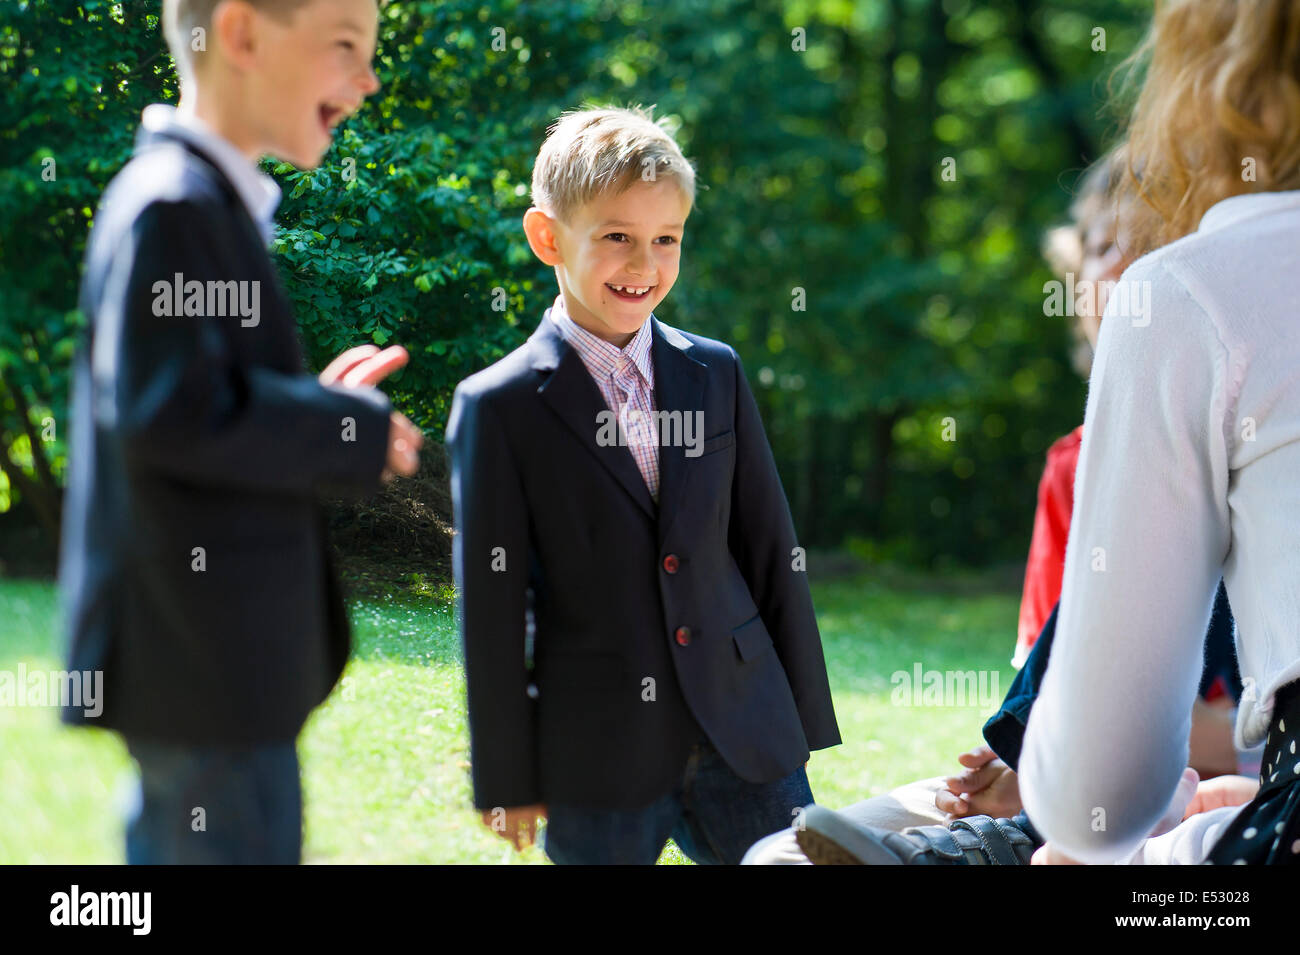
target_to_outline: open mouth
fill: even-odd
[[[630,302],[640,302],[646,299],[655,286],[639,286],[617,285],[606,283],[606,287],[612,291],[616,298]]]
[[[318,116],[322,129],[327,135],[332,133],[333,128],[337,126],[346,116],[348,111],[345,107],[336,103],[323,103],[318,108]]]

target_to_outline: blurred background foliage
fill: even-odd
[[[1066,320],[1044,317],[1042,231],[1063,219],[1077,175],[1107,145],[1106,79],[1136,43],[1150,8],[1138,0],[673,0],[669,2],[393,0],[383,8],[377,69],[384,89],[341,129],[322,167],[309,173],[267,161],[285,191],[274,245],[314,366],[360,340],[404,343],[414,360],[386,389],[425,430],[440,436],[454,383],[523,342],[555,294],[554,279],[529,254],[520,227],[534,153],[559,111],[585,102],[656,105],[698,167],[701,191],[687,230],[682,274],[659,317],[736,345],[756,390],[803,542],[813,547],[847,547],[872,558],[943,567],[1024,559],[1045,448],[1082,419],[1084,386],[1069,366]],[[55,541],[65,449],[68,367],[77,336],[76,292],[84,245],[99,193],[128,157],[142,107],[178,96],[158,23],[161,0],[4,0],[0,14],[0,523],[31,528],[28,537],[0,534],[0,551]]]

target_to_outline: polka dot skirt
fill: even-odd
[[[1211,851],[1206,863],[1215,865],[1252,864],[1300,864],[1300,721],[1300,683],[1291,683],[1277,692],[1273,716],[1261,764],[1261,787],[1255,798],[1245,806]]]

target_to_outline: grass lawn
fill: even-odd
[[[306,861],[316,863],[546,863],[540,848],[518,855],[481,825],[470,807],[463,677],[452,608],[435,588],[402,586],[351,603],[357,645],[343,682],[308,724],[300,740],[306,807]],[[980,741],[980,724],[997,706],[1013,675],[1008,663],[1015,637],[1016,597],[1006,593],[954,592],[948,581],[860,576],[813,584],[844,746],[814,754],[808,772],[819,803],[840,806],[907,781],[955,769],[955,755]],[[0,863],[122,863],[121,810],[134,782],[130,762],[119,739],[107,731],[64,729],[49,709],[0,707]],[[54,585],[46,581],[0,580],[0,670],[60,668]],[[891,673],[912,671],[917,662],[929,670],[994,671],[998,681],[986,706],[902,706],[891,703]],[[671,843],[661,862],[687,862]]]

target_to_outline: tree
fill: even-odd
[[[793,0],[678,0],[674,2],[394,0],[382,8],[378,70],[384,88],[341,131],[319,170],[266,163],[285,189],[274,250],[313,366],[357,341],[403,342],[414,360],[385,386],[401,408],[430,433],[442,432],[454,383],[521,344],[555,294],[554,279],[529,253],[520,228],[534,155],[551,120],[582,102],[655,104],[697,165],[701,187],[684,244],[683,272],[660,317],[734,344],[755,387],[805,545],[850,546],[902,560],[985,562],[1024,556],[1038,471],[1048,443],[1082,418],[1083,386],[1068,368],[1065,327],[1043,315],[1042,231],[1063,215],[1073,178],[1105,143],[1099,82],[1134,43],[1146,12],[1135,0],[1102,0],[1085,8],[1063,0]],[[21,498],[50,528],[57,524],[68,367],[77,333],[76,288],[85,239],[100,192],[127,158],[142,106],[177,96],[158,25],[159,0],[18,0],[0,7],[0,113],[14,119],[0,129],[0,498],[0,512]]]

